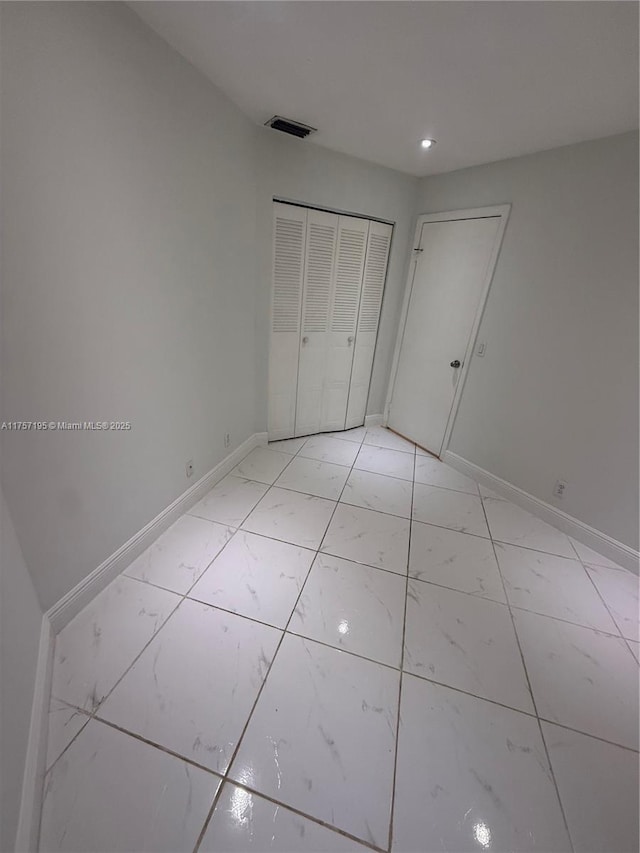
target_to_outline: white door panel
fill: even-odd
[[[324,409],[321,430],[341,430],[345,428],[354,350],[369,227],[369,220],[340,216],[333,291],[330,330],[326,371]]]
[[[298,388],[296,412],[295,435],[304,435],[317,432],[322,429],[326,364],[329,341],[330,318],[338,221],[338,215],[309,209],[307,216],[307,228],[301,333],[298,368]]]
[[[294,436],[295,422],[297,374],[303,277],[307,211],[302,208],[276,203],[274,208],[273,273],[269,367],[268,431],[271,440]]]
[[[347,429],[364,423],[383,294],[386,276],[392,231],[392,225],[370,221],[369,226],[367,249],[359,307],[354,356],[345,426]]]
[[[485,290],[488,267],[494,253],[494,247],[501,220],[499,216],[423,223],[420,244],[421,251],[416,267],[409,302],[389,415],[389,426],[433,453],[440,454],[461,371],[450,364],[457,360],[463,365],[477,312]]]

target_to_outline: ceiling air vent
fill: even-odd
[[[277,130],[299,138],[305,138],[312,133],[316,132],[317,129],[303,124],[299,122],[279,116],[274,116],[265,123],[265,125]]]

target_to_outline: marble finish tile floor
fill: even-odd
[[[414,853],[512,851],[625,853],[638,850],[638,679],[638,577],[381,427],[287,440],[254,450],[64,628],[56,639],[40,837],[40,851],[210,853]]]

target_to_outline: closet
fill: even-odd
[[[268,431],[270,440],[347,429],[364,423],[372,367],[392,232],[391,224],[274,202],[273,263],[269,373],[269,400]]]

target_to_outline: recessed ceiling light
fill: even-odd
[[[435,140],[427,138],[421,140],[420,144],[422,148],[426,150],[432,148],[435,144]]]

